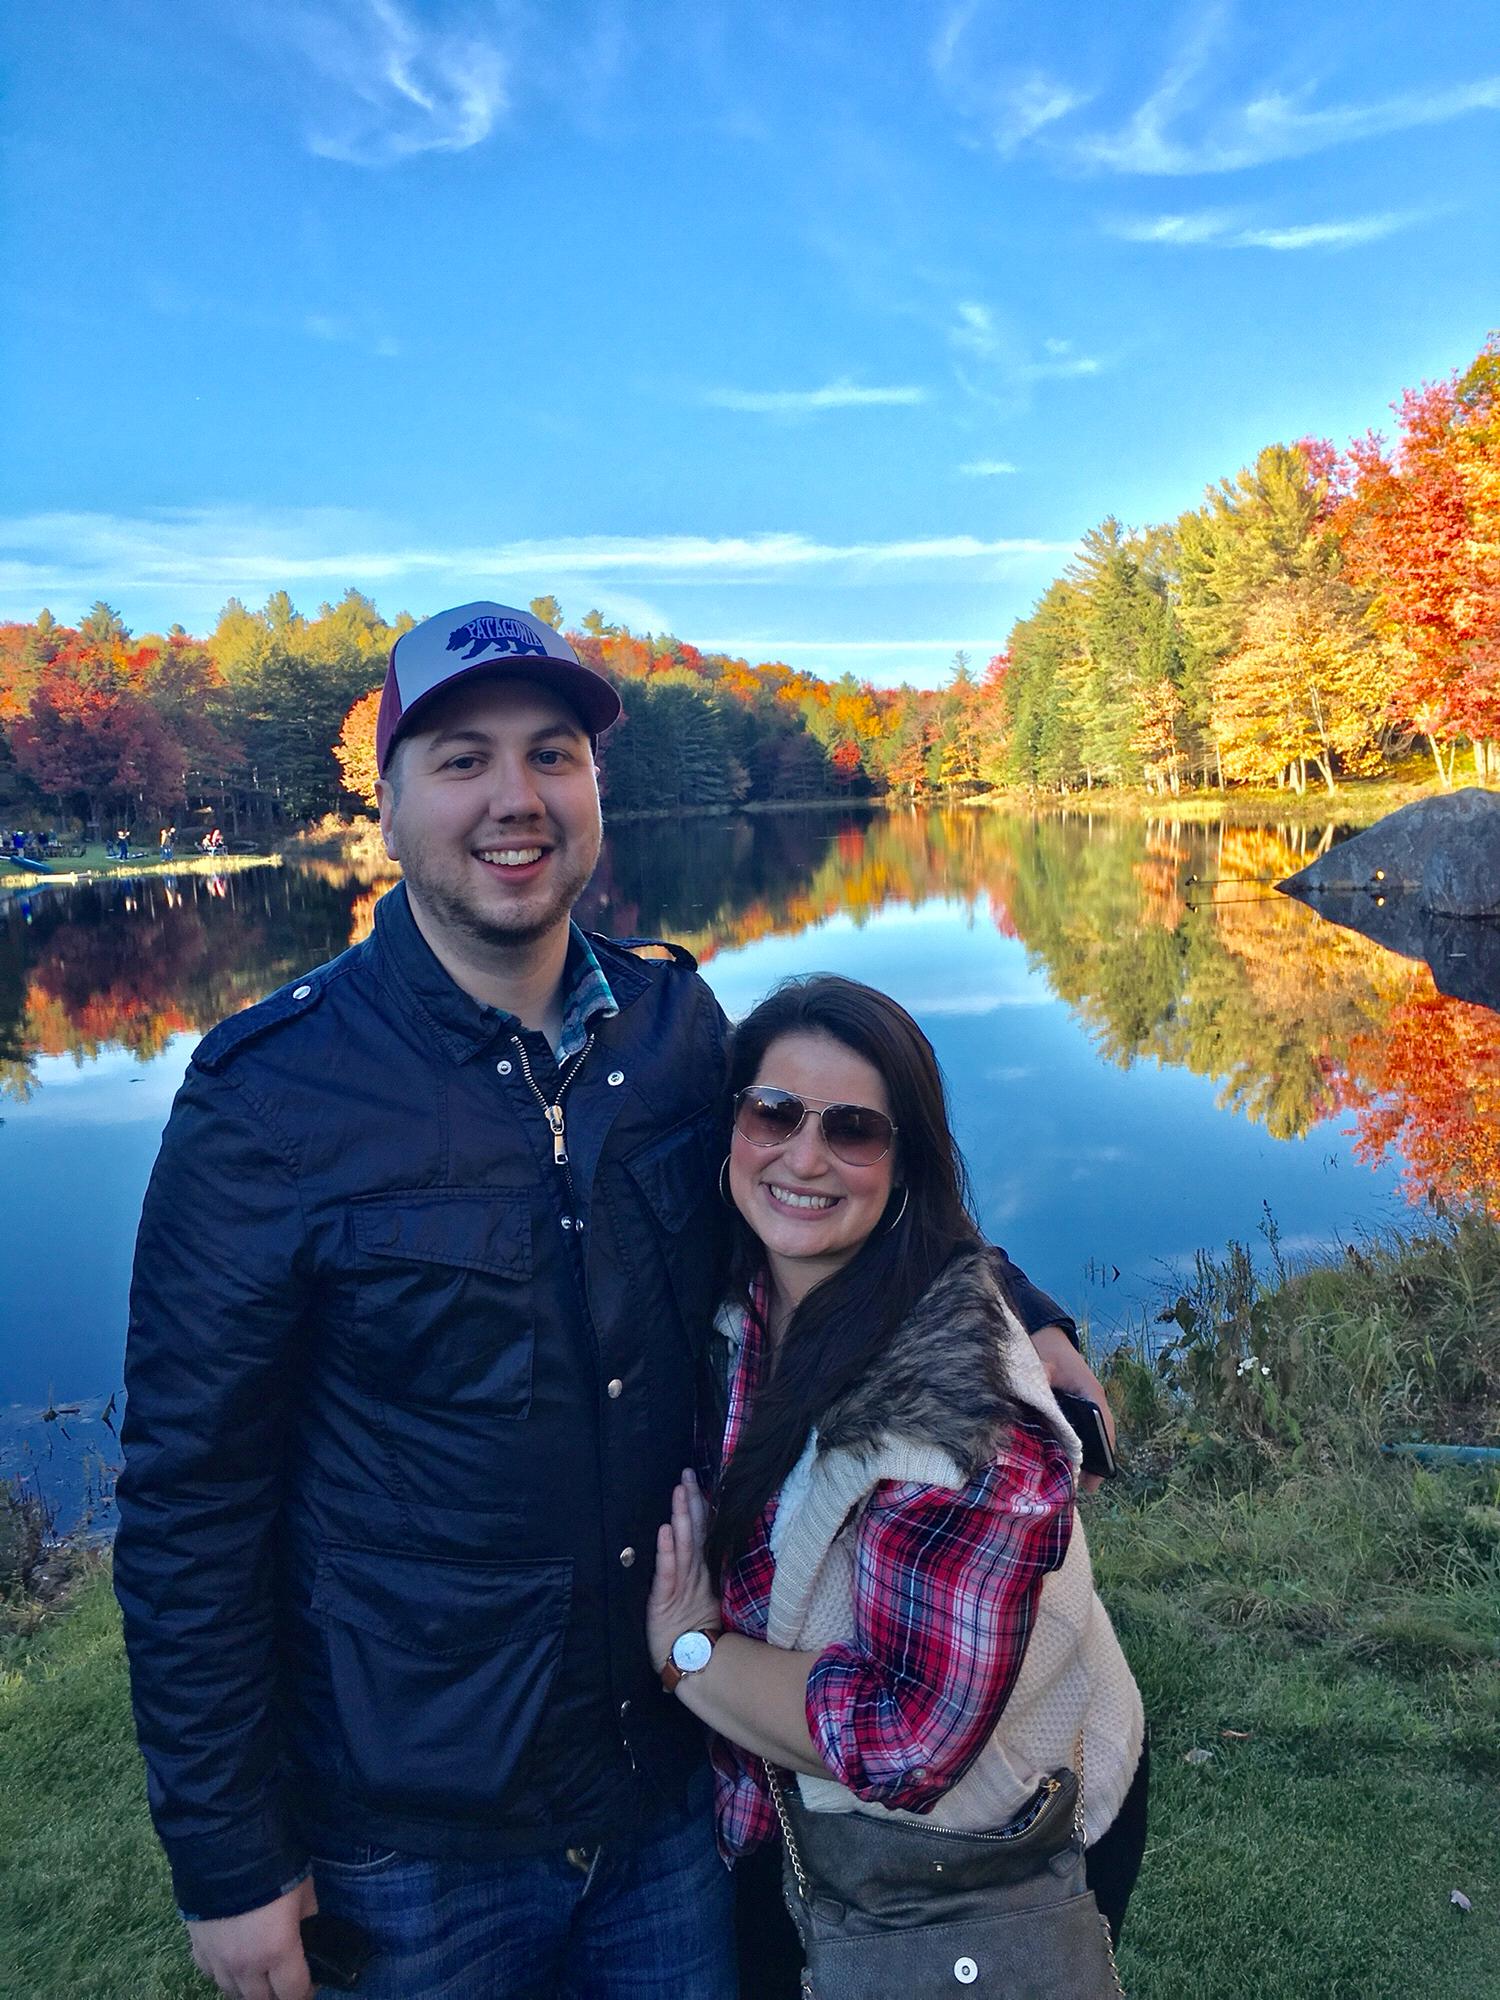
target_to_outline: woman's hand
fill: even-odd
[[[673,1493],[671,1519],[658,1530],[655,1570],[647,1607],[647,1643],[652,1663],[659,1672],[666,1664],[673,1643],[684,1632],[694,1630],[718,1631],[723,1627],[719,1598],[709,1575],[704,1551],[708,1524],[708,1505],[694,1474],[688,1469]]]

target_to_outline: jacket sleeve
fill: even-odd
[[[281,1810],[272,1695],[274,1664],[273,1547],[307,1285],[306,1240],[290,1149],[232,1078],[191,1069],[171,1114],[146,1196],[132,1281],[115,1578],[130,1660],[133,1703],[153,1819],[169,1860],[180,1907],[194,1917],[226,1916],[262,1906],[299,1880],[307,1862]]]
[[[1076,1349],[1081,1348],[1076,1320],[1061,1307],[1056,1300],[1036,1286],[998,1245],[990,1247],[991,1268],[1003,1292],[1028,1334],[1033,1335],[1046,1327],[1057,1326],[1063,1331]]]

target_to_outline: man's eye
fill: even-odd
[[[477,768],[481,761],[476,754],[464,753],[456,757],[450,759],[445,767],[450,770],[465,771]]]
[[[537,760],[547,768],[552,768],[560,765],[566,761],[565,752],[553,749],[549,749],[536,752]]]

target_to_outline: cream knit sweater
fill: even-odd
[[[928,1814],[892,1814],[952,1830],[993,1830],[1013,1819],[1049,1771],[1073,1762],[1075,1743],[1082,1730],[1085,1819],[1088,1840],[1101,1837],[1121,1807],[1141,1752],[1144,1730],[1141,1698],[1094,1585],[1084,1532],[1076,1516],[1065,1561],[1045,1579],[1021,1670],[991,1739],[962,1779]],[[915,1482],[959,1492],[970,1478],[950,1451],[930,1440],[930,1382],[912,1404],[917,1434],[903,1434],[901,1372],[895,1371],[888,1413],[892,1429],[850,1445],[818,1443],[810,1466],[788,1481],[778,1506],[776,1567],[769,1614],[769,1642],[793,1650],[817,1651],[850,1638],[854,1630],[853,1514],[881,1481]],[[1039,1415],[1066,1445],[1077,1474],[1081,1447],[1063,1419],[1030,1341],[981,1261],[942,1274],[918,1309],[934,1304],[949,1308],[948,1326],[961,1319],[972,1339],[976,1312],[1001,1345],[1001,1360],[1010,1395]],[[811,1810],[881,1814],[889,1809],[861,1800],[834,1779],[801,1775],[800,1796]]]

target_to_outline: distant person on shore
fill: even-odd
[[[371,2000],[588,1994],[598,2000],[729,2000],[735,1985],[728,1875],[717,1857],[702,1729],[663,1689],[644,1636],[655,1530],[694,1451],[701,1369],[720,1283],[726,1021],[688,954],[673,946],[586,936],[571,919],[601,847],[595,742],[620,714],[618,694],[531,614],[478,602],[427,619],[395,642],[376,731],[382,834],[406,879],[380,900],[371,937],[211,1032],[195,1051],[145,1200],[132,1293],[116,1567],[151,1804],[199,1965],[227,1995],[307,2000],[312,1986],[298,1925],[320,1907],[359,1926],[376,1951],[356,1989]],[[1049,1300],[1038,1317],[1079,1368]]]
[[[161,829],[159,838],[160,856],[163,861],[169,861],[173,859],[175,850],[176,832],[175,825],[169,825]]]
[[[121,861],[127,860],[129,856],[129,835],[128,828],[117,829],[115,848],[115,857]]]

